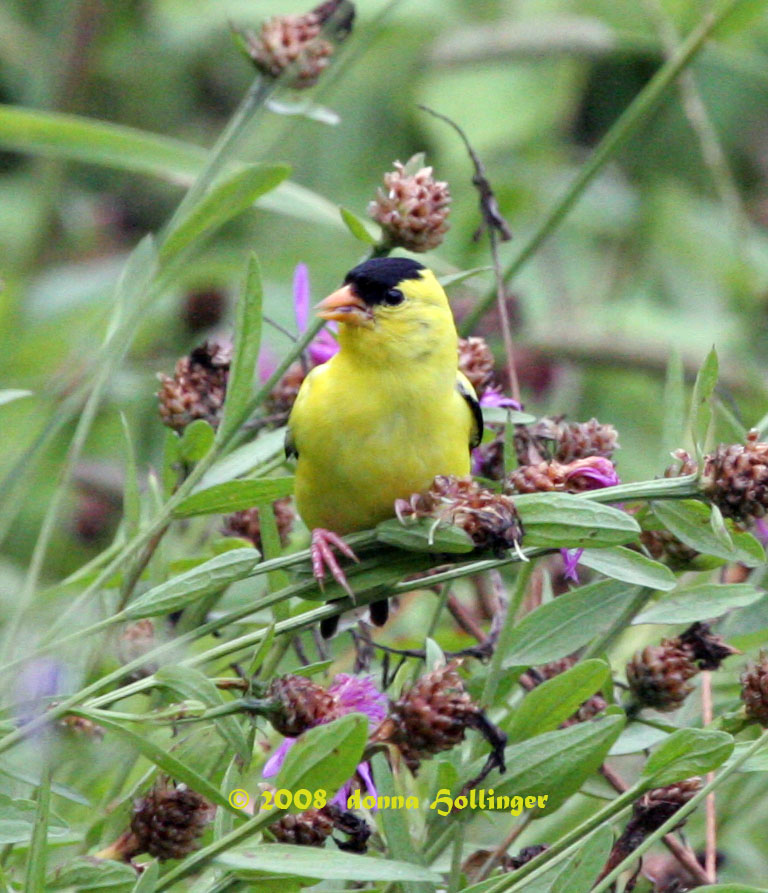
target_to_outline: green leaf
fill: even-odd
[[[380,523],[376,528],[376,535],[378,540],[387,544],[410,551],[459,554],[473,551],[475,547],[471,539],[465,531],[455,526],[437,524],[434,519],[420,518],[403,524],[395,518]]]
[[[712,504],[710,508],[710,526],[716,538],[726,550],[733,550],[734,546],[733,540],[726,526],[724,518],[721,511],[716,505]]]
[[[239,874],[254,872],[267,872],[305,877],[320,880],[348,880],[362,882],[386,882],[421,881],[440,884],[442,877],[426,868],[410,863],[347,853],[333,849],[325,849],[318,853],[314,848],[279,844],[265,844],[232,850],[215,857],[215,863]]]
[[[211,425],[203,419],[196,419],[186,426],[179,442],[179,456],[189,463],[196,463],[205,457],[213,445],[215,437],[215,432]]]
[[[212,186],[209,191],[167,235],[160,248],[161,261],[166,262],[179,253],[204,234],[216,229],[251,206],[254,201],[265,193],[272,190],[288,176],[290,169],[287,165],[256,164],[226,175]]]
[[[439,276],[438,280],[444,289],[448,289],[452,286],[463,282],[480,274],[484,273],[493,272],[493,266],[481,266],[446,275]]]
[[[44,888],[44,881],[46,872],[48,827],[50,818],[50,768],[45,773],[41,783],[37,790],[37,795],[31,841],[26,867],[24,886],[24,893],[37,893]]]
[[[215,804],[239,815],[240,811],[231,805],[226,797],[213,785],[193,769],[173,756],[166,748],[155,743],[144,734],[138,734],[119,723],[100,714],[98,721],[100,725],[122,738],[137,751],[175,781],[183,783]],[[74,708],[73,713],[88,717],[88,713],[82,713]]]
[[[159,863],[156,859],[148,863],[144,863],[144,869],[142,873],[136,881],[131,893],[154,893],[159,877]]]
[[[228,513],[250,508],[261,502],[271,502],[282,497],[291,495],[293,491],[294,479],[291,475],[280,477],[230,481],[215,485],[205,490],[194,493],[182,501],[174,511],[174,517],[189,517],[197,515]]]
[[[671,570],[664,565],[628,548],[618,546],[599,549],[585,549],[579,559],[579,563],[596,571],[614,579],[656,590],[667,591],[674,589],[677,584],[677,580]]]
[[[79,891],[109,889],[115,887],[132,890],[136,882],[136,871],[132,866],[112,860],[89,859],[84,857],[65,864],[56,870],[46,879],[45,890],[73,888]],[[148,886],[147,891],[152,890]]]
[[[748,567],[755,567],[766,562],[765,551],[758,541],[749,533],[735,530],[731,522],[726,522],[735,547],[731,550],[725,547],[712,530],[709,509],[705,504],[696,500],[670,500],[651,502],[652,511],[661,524],[688,546],[701,552],[744,564]]]
[[[126,607],[125,612],[126,619],[137,619],[171,613],[208,594],[223,589],[231,583],[244,578],[258,563],[260,556],[257,550],[250,548],[243,548],[228,551],[151,589]]]
[[[353,237],[365,244],[369,245],[373,245],[377,244],[377,239],[369,230],[367,223],[351,211],[341,206],[339,209],[342,220]]]
[[[537,892],[540,888],[542,893],[571,893],[590,890],[605,864],[613,844],[613,835],[608,825],[602,825],[583,842],[572,856],[554,868],[552,882],[546,886],[536,887]],[[529,893],[534,893],[533,887],[527,887],[524,882],[521,889]]]
[[[234,351],[228,381],[222,421],[219,426],[218,435],[220,440],[224,439],[245,421],[252,393],[255,369],[261,342],[263,288],[259,264],[255,254],[250,254],[245,285],[237,306],[234,341]]]
[[[698,450],[711,417],[711,410],[709,402],[716,386],[719,373],[719,366],[718,359],[714,346],[705,359],[697,375],[692,394],[690,417],[690,429],[696,450]]]
[[[610,714],[592,721],[545,733],[505,748],[507,773],[492,784],[496,796],[548,796],[543,810],[545,815],[557,808],[579,789],[586,779],[597,770],[626,723],[623,714]]]
[[[13,799],[4,794],[0,794],[0,845],[19,843],[28,843],[32,836],[37,806],[34,801],[23,799]],[[68,826],[55,815],[49,815],[47,835],[52,838],[65,836],[68,832]]]
[[[214,463],[212,467],[206,472],[197,486],[193,489],[193,493],[202,492],[216,485],[227,482],[245,475],[284,451],[285,427],[263,432],[255,439],[234,450],[226,456]]]
[[[648,759],[641,774],[654,787],[661,787],[697,775],[703,775],[717,768],[728,759],[734,749],[734,741],[731,735],[718,730],[685,728],[677,730],[668,737]]]
[[[154,675],[159,684],[164,685],[178,693],[184,698],[199,701],[210,707],[222,706],[225,702],[215,683],[199,670],[184,666],[163,666]],[[242,726],[235,716],[230,715],[214,719],[214,723],[218,731],[240,757],[246,768],[250,761],[252,751]]]
[[[273,623],[268,627],[264,636],[254,654],[248,669],[247,677],[250,678],[256,675],[267,656],[274,640],[275,630],[275,624]]]
[[[603,660],[591,659],[580,663],[565,672],[542,683],[527,694],[507,725],[503,726],[508,735],[509,742],[514,743],[555,729],[573,714],[583,702],[601,689],[610,673],[610,668]]]
[[[706,885],[695,888],[690,893],[768,893],[768,888],[758,888],[753,886],[749,886],[738,883],[729,883],[725,884]]]
[[[32,395],[32,391],[21,389],[4,389],[0,391],[0,406],[22,398]]]
[[[121,419],[126,445],[126,464],[125,481],[123,497],[123,515],[126,528],[126,532],[129,537],[136,533],[139,525],[141,508],[135,451],[134,445],[127,419],[121,412]]]
[[[388,555],[383,562],[380,557],[353,564],[345,568],[348,582],[359,602],[365,594],[365,604],[373,600],[374,593],[387,594],[393,584],[400,582],[405,577],[427,569],[430,565],[425,563],[425,559],[417,553],[404,553]],[[346,597],[347,593],[336,581],[326,581],[322,591],[319,586],[312,590],[302,593],[301,598],[311,601],[327,602]]]
[[[316,790],[324,790],[329,800],[354,773],[363,753],[368,735],[368,717],[361,713],[351,713],[330,723],[321,725],[309,730],[299,737],[288,752],[274,784],[277,789],[287,789],[293,791],[307,788],[313,795]],[[289,811],[301,811],[296,806]]]
[[[652,623],[666,624],[671,623],[690,623],[705,618],[715,618],[732,609],[749,605],[761,598],[765,594],[750,584],[726,584],[704,583],[676,591],[662,598],[635,616],[631,622],[635,624]]]
[[[513,425],[522,424],[527,425],[536,421],[536,416],[517,410],[501,407],[482,407],[483,418],[485,423],[506,424]]]
[[[504,668],[542,664],[570,654],[610,627],[614,620],[619,617],[637,589],[617,581],[607,580],[580,587],[536,609],[525,617],[513,631],[504,658]]]
[[[570,494],[560,493],[542,493],[516,496],[515,501],[524,529],[524,545],[551,548],[570,548],[621,545],[637,538],[640,529],[635,519],[624,511]]]
[[[609,752],[609,756],[616,756],[634,753],[649,749],[667,738],[670,733],[658,728],[638,722],[631,722],[623,731]]]

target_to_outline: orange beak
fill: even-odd
[[[370,308],[355,294],[350,285],[345,285],[321,301],[316,307],[317,315],[323,319],[345,323],[349,325],[370,327],[373,323],[373,315]]]

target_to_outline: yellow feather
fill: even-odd
[[[398,285],[407,299],[399,306],[376,305],[373,327],[340,325],[340,352],[328,362],[313,369],[302,385],[288,423],[298,454],[295,492],[298,510],[307,525],[343,534],[371,527],[394,514],[394,501],[427,488],[437,474],[466,475],[470,470],[469,445],[475,421],[470,408],[457,389],[457,336],[454,321],[443,290],[430,270],[424,270],[419,280],[405,280]],[[471,385],[462,377],[466,390],[472,394]]]

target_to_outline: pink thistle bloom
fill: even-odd
[[[349,713],[360,712],[368,717],[370,729],[374,728],[384,720],[387,714],[388,698],[377,689],[370,676],[359,677],[348,674],[337,674],[327,691],[334,696],[336,701],[336,708],[318,724],[324,724]],[[266,763],[262,771],[263,778],[268,778],[277,774],[282,766],[287,754],[297,739],[293,738],[286,738]],[[365,786],[366,794],[376,798],[377,794],[369,763],[364,761],[358,765],[356,773]],[[355,787],[354,775],[340,789],[331,802],[345,808],[349,797]]]
[[[563,562],[563,574],[566,579],[578,584],[579,580],[577,568],[584,550],[582,547],[575,549],[560,549]]]
[[[295,267],[293,283],[293,297],[296,320],[299,333],[306,331],[309,319],[310,297],[310,287],[308,269],[305,263],[300,263]],[[313,366],[320,365],[328,361],[339,349],[338,342],[325,327],[310,344],[307,350]]]
[[[496,408],[496,407],[509,408],[517,410],[521,409],[520,403],[512,398],[504,396],[500,388],[495,386],[491,386],[486,389],[479,401],[481,407]]]

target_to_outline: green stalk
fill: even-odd
[[[630,854],[593,888],[592,893],[603,893],[609,889],[617,878],[634,863],[658,840],[678,826],[684,818],[694,810],[713,791],[753,755],[768,744],[768,730],[766,730],[754,743],[704,787],[690,800],[675,812],[673,816],[651,834]]]
[[[727,0],[718,13],[708,13],[682,43],[672,57],[659,70],[610,129],[564,194],[539,225],[520,247],[516,256],[505,272],[504,281],[508,283],[527,263],[550,234],[554,232],[595,177],[639,129],[661,102],[670,87],[701,49],[709,36],[740,4],[742,0]],[[483,297],[467,316],[461,328],[463,335],[470,332],[496,299],[495,289]]]

